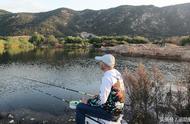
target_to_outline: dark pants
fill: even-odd
[[[110,113],[107,112],[103,109],[99,107],[95,107],[91,106],[88,105],[83,103],[79,103],[76,108],[76,124],[85,124],[85,115],[91,116],[93,117],[102,119],[112,121],[116,121],[119,117],[114,116]]]

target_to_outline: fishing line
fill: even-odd
[[[94,96],[94,95],[81,91],[80,91],[73,89],[62,86],[57,85],[49,83],[48,83],[41,81],[29,78],[17,76],[15,76],[13,77],[20,78],[31,81],[46,85],[47,85],[59,88],[70,91],[75,92],[80,94],[85,95],[92,97]]]
[[[54,98],[63,102],[70,103],[70,101],[64,99],[56,96],[47,92],[45,92],[41,90],[34,88],[32,88],[32,89],[41,93],[49,96]]]

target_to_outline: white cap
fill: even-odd
[[[115,65],[115,57],[113,55],[109,54],[106,54],[102,56],[97,56],[96,55],[95,60],[100,61],[101,61],[107,65],[111,67],[114,67]]]

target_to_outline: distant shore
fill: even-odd
[[[59,37],[57,38],[53,35],[49,35],[45,36],[41,34],[35,32],[32,36],[18,36],[0,37],[0,54],[2,54],[6,51],[8,51],[11,55],[16,54],[34,49],[35,48],[62,48],[60,49],[69,48],[94,48],[104,52],[111,52],[120,54],[120,55],[136,57],[144,57],[158,59],[162,59],[178,61],[186,61],[190,62],[190,36],[177,37],[173,37],[160,40],[150,40],[147,38],[140,36],[131,37],[127,36],[95,36],[91,37],[77,36],[73,36]]]
[[[173,44],[166,44],[166,45],[161,47],[161,46],[154,44],[129,44],[125,45],[121,45],[110,47],[102,47],[97,50],[99,50],[103,52],[117,53],[118,54],[125,56],[140,57],[144,57],[158,59],[172,60],[179,61],[185,61],[190,62],[190,48],[186,46],[187,47],[182,46],[178,46]]]

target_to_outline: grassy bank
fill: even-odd
[[[91,47],[98,48],[103,47],[114,46],[122,44],[138,44],[142,43],[145,44],[150,42],[147,38],[139,36],[132,37],[126,36],[99,36],[89,37],[73,36],[69,36],[56,38],[56,37],[52,35],[46,36],[37,33],[33,33],[35,34],[29,39],[29,43],[30,42],[36,46],[45,48],[50,47],[67,47],[80,48]]]
[[[171,44],[167,44],[163,47],[158,46],[160,45],[152,44],[128,44],[126,45],[120,45],[112,47],[105,47],[98,49],[101,51],[107,52],[116,53],[126,56],[139,57],[144,57],[158,59],[162,59],[182,61],[189,61],[190,63],[190,50],[188,46],[184,47]]]

